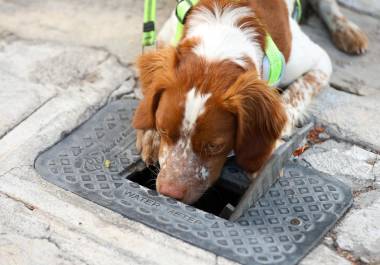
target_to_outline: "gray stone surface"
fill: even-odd
[[[337,237],[336,244],[342,249],[353,253],[355,256],[367,261],[371,264],[380,264],[380,253],[379,249],[380,239],[380,195],[379,191],[373,191],[358,198],[356,203],[360,209],[355,209],[348,213],[341,223],[335,230]]]
[[[6,265],[15,264],[20,265],[53,264],[71,265],[94,264],[130,264],[135,262],[132,256],[121,255],[112,249],[99,245],[96,241],[82,235],[78,231],[79,225],[68,228],[65,224],[53,219],[49,216],[45,216],[44,212],[40,210],[12,199],[0,192],[0,265]],[[97,251],[92,251],[94,247]]]
[[[362,13],[379,18],[380,18],[380,1],[376,0],[338,0],[340,4],[345,5],[345,6]]]
[[[375,177],[375,182],[374,186],[376,189],[380,189],[380,157],[374,166],[374,169],[373,169]]]
[[[377,161],[377,155],[359,147],[337,142],[333,140],[328,141],[314,146],[303,154],[302,154],[301,158],[314,168],[322,172],[333,175],[337,177],[344,182],[349,185],[355,190],[361,190],[367,187],[373,186],[375,179],[373,168],[374,161]]]
[[[0,42],[0,103],[0,138],[7,132],[49,100],[64,90],[86,89],[89,90],[96,88],[100,89],[106,86],[120,86],[116,95],[121,95],[131,90],[134,84],[131,71],[119,64],[116,58],[104,51],[88,48],[50,43],[49,42],[25,41],[12,37]],[[123,84],[120,83],[127,79]]]
[[[122,97],[141,97],[139,90],[131,92],[131,87],[138,87],[127,66],[140,53],[141,21],[143,0],[51,0],[0,0],[0,265],[10,265],[61,264],[65,265],[132,264],[212,264],[226,265],[233,263],[135,222],[80,198],[44,181],[33,169],[34,160],[40,152],[51,146],[88,118],[107,102]],[[334,61],[335,71],[332,82],[334,86],[350,92],[370,96],[358,97],[328,89],[320,97],[311,113],[316,120],[328,126],[328,132],[337,138],[353,142],[380,151],[379,110],[379,100],[380,77],[377,66],[380,56],[380,23],[376,18],[359,15],[346,9],[345,13],[369,33],[371,50],[363,57],[347,56],[336,50],[327,37],[327,32],[314,17],[304,27],[316,41],[328,50]],[[379,195],[376,191],[368,193],[363,191],[340,226],[336,229],[338,246],[352,253],[358,258],[378,264],[379,228]],[[339,163],[348,163],[357,179],[348,174],[341,178],[363,188],[375,179],[374,186],[380,188],[380,160],[372,161],[373,156],[356,146],[335,143],[330,141],[331,146],[324,145],[324,150],[312,150],[307,154],[323,169],[326,155]],[[348,264],[331,248],[320,246],[306,257],[303,264]],[[358,10],[376,15],[378,8],[378,0],[340,0]],[[174,0],[158,1],[158,19],[161,24],[171,11]],[[322,241],[333,248],[334,238]],[[371,175],[367,170],[370,163],[374,164]]]
[[[110,54],[102,50],[76,46],[70,46],[48,42],[32,41],[24,41],[13,37],[0,42],[0,69],[29,82],[45,85],[53,85],[62,89],[67,89],[71,87],[85,86],[96,83],[102,79],[102,73],[100,69],[110,58]],[[120,68],[119,62],[113,63]],[[132,73],[128,70],[130,76]]]
[[[0,138],[34,111],[56,94],[56,89],[53,87],[48,87],[31,83],[16,77],[0,69]],[[0,64],[1,66],[1,59]]]
[[[380,92],[371,96],[362,97],[343,92],[330,88],[326,88],[315,100],[313,105],[310,109],[310,113],[314,120],[323,125],[327,126],[327,131],[335,137],[341,139],[358,144],[360,146],[365,146],[378,152],[380,151],[380,132],[379,128],[380,120]]]
[[[338,50],[333,44],[328,36],[328,32],[322,24],[320,20],[315,17],[310,18],[306,25],[302,27],[311,38],[327,50],[333,61],[334,71],[331,82],[334,87],[357,94],[364,95],[370,95],[379,91],[380,91],[380,76],[378,73],[378,68],[374,66],[378,65],[378,58],[380,58],[380,25],[379,20],[371,17],[361,15],[346,9],[343,9],[344,13],[354,22],[360,26],[367,34],[369,38],[369,50],[365,55],[359,56],[354,56],[348,55]]]
[[[321,245],[316,248],[298,264],[301,265],[322,265],[320,264],[327,265],[351,265],[351,263],[347,260],[341,257],[335,252],[329,248],[323,245]]]
[[[134,77],[130,77],[130,78],[121,84],[121,86],[110,95],[110,99],[111,101],[114,100],[122,98],[120,97],[131,96],[133,93],[134,95],[134,90],[136,87],[136,82],[134,79]]]
[[[54,0],[50,1],[40,0],[27,1],[23,0],[0,0],[0,27],[17,35],[25,39],[58,41],[60,42],[93,47],[103,47],[121,59],[122,62],[127,63],[135,60],[136,55],[141,52],[141,37],[144,0],[83,0],[79,1],[69,0]],[[175,2],[172,0],[161,0],[157,2],[157,10],[158,28],[169,15]]]
[[[85,210],[76,209],[64,202],[57,205],[66,216],[55,216],[51,211],[47,212],[45,207],[36,207],[32,204],[25,203],[22,199],[10,196],[0,191],[0,265],[6,265],[15,264],[20,265],[53,264],[76,265],[95,264],[100,265],[121,264],[177,264],[180,259],[182,264],[214,264],[216,257],[194,247],[182,243],[178,240],[163,236],[140,225],[135,225],[122,217],[98,207],[92,207],[92,213]],[[56,192],[62,196],[61,191]]]

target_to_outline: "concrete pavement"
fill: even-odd
[[[230,261],[139,224],[44,181],[33,168],[33,163],[38,154],[55,143],[87,119],[106,103],[119,97],[135,97],[138,92],[134,72],[130,65],[140,50],[139,42],[141,25],[142,1],[124,0],[97,1],[82,0],[42,1],[16,0],[12,1],[0,0],[0,265],[19,264],[187,264],[233,264]],[[345,13],[369,33],[370,50],[366,55],[359,57],[346,56],[333,47],[318,19],[312,18],[304,27],[311,37],[328,50],[334,61],[335,71],[331,87],[326,89],[318,98],[310,111],[310,117],[326,128],[325,142],[311,147],[300,157],[307,163],[318,170],[333,174],[352,187],[355,192],[355,205],[313,252],[302,261],[303,265],[326,264],[380,264],[378,247],[380,240],[379,216],[380,208],[380,129],[380,77],[377,64],[380,60],[380,18],[374,11],[378,6],[376,2],[364,4],[365,0],[354,3],[347,0],[341,0],[356,11],[344,9]],[[160,1],[159,13],[160,23],[171,9],[164,5],[172,1]]]

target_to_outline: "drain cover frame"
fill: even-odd
[[[283,175],[258,202],[255,207],[251,207],[234,223],[161,195],[123,177],[142,166],[134,146],[135,131],[131,128],[131,117],[137,104],[136,100],[119,100],[111,103],[103,108],[87,121],[58,143],[38,156],[35,162],[35,168],[44,179],[58,186],[143,224],[226,258],[242,264],[296,264],[312,249],[352,204],[353,199],[350,188],[334,178],[293,162],[287,163]],[[230,170],[223,170],[224,177],[241,177],[242,171],[229,163]]]

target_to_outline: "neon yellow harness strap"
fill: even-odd
[[[278,85],[282,77],[285,67],[285,60],[283,55],[269,34],[267,34],[265,39],[266,43],[265,52],[265,56],[263,62],[263,78],[267,81],[270,86],[274,86]]]
[[[142,45],[143,47],[155,45],[156,41],[156,28],[155,24],[156,20],[156,0],[145,0],[144,7],[144,19],[143,30]]]
[[[186,17],[188,13],[200,0],[177,0],[176,12],[176,16],[178,21],[175,35],[173,36],[172,43],[175,46],[179,43],[183,35],[184,27],[186,19]]]
[[[302,18],[302,7],[301,0],[296,0],[296,1],[293,13],[293,19],[294,19],[298,22],[300,22]]]

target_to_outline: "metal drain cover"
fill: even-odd
[[[35,163],[36,170],[47,180],[78,195],[144,224],[231,260],[244,264],[295,264],[310,251],[343,214],[352,203],[352,196],[349,188],[334,178],[289,161],[284,174],[259,201],[256,206],[249,209],[234,223],[160,195],[156,191],[148,189],[123,177],[134,171],[139,165],[139,158],[134,149],[135,136],[131,125],[131,117],[137,102],[129,100],[120,100],[112,103],[102,109],[89,120],[60,142],[39,156]],[[236,171],[230,171],[232,176],[240,172],[236,166]],[[234,167],[229,163],[229,168]]]

